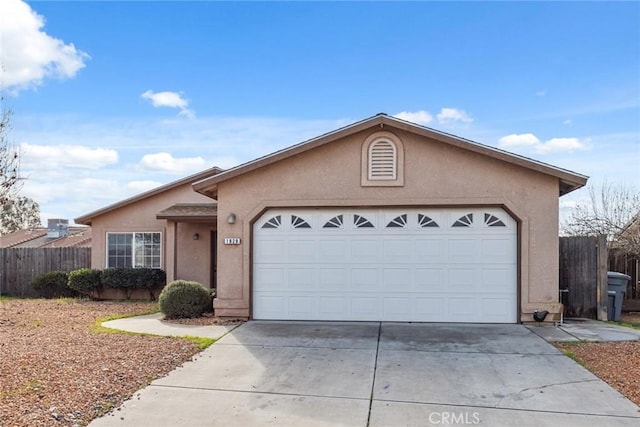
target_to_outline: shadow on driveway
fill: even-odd
[[[92,426],[152,425],[157,426],[341,426],[514,425],[530,426],[555,425],[640,425],[638,407],[522,325],[490,325],[356,322],[273,322],[251,321],[235,329],[190,362],[144,389],[113,413],[93,422]]]

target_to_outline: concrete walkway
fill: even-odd
[[[107,321],[101,324],[103,327],[130,332],[164,336],[178,336],[176,337],[189,336],[218,339],[226,334],[236,328],[240,324],[236,324],[221,326],[217,325],[201,326],[185,325],[160,321],[165,316],[161,313],[154,313],[148,315],[138,316]]]
[[[169,427],[230,426],[354,426],[362,427],[452,425],[473,424],[535,426],[559,425],[566,426],[602,425],[613,426],[640,426],[639,408],[605,383],[560,352],[524,325],[492,325],[358,322],[269,322],[251,321],[238,326],[195,358],[137,393],[115,411],[90,423],[94,427],[145,426]],[[194,328],[187,335],[197,334]]]
[[[635,341],[640,340],[640,330],[621,326],[611,323],[588,319],[567,319],[563,324],[556,327],[551,325],[528,325],[527,327],[533,332],[544,339],[550,342],[575,342],[579,341],[596,342],[625,341]]]

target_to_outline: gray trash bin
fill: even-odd
[[[617,272],[610,272],[607,273],[608,277],[608,287],[609,295],[614,291],[613,299],[609,296],[608,313],[608,320],[619,321],[621,320],[622,306],[628,283],[630,281],[631,277],[625,274]],[[611,298],[613,301],[613,307],[611,307]]]

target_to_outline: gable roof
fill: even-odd
[[[68,235],[60,238],[47,238],[47,228],[41,227],[20,230],[0,236],[0,248],[40,248],[63,247],[91,247],[91,228],[84,226],[71,226],[68,230]]]
[[[560,182],[560,197],[585,185],[588,177],[577,173],[496,148],[399,119],[382,113],[371,117],[281,150],[235,167],[215,175],[199,180],[193,184],[194,190],[202,194],[213,198],[217,198],[217,184],[224,181],[332,142],[364,130],[375,128],[383,128],[387,126],[429,138],[447,144],[503,161],[558,178]]]
[[[170,183],[161,186],[107,206],[79,217],[75,218],[75,223],[80,224],[91,225],[92,220],[94,218],[123,207],[140,201],[154,196],[161,193],[175,188],[180,186],[198,181],[222,172],[223,170],[217,167],[213,167],[211,168]]]

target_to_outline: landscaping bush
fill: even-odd
[[[168,318],[188,318],[201,316],[211,301],[208,289],[198,282],[181,280],[176,280],[167,285],[162,291],[159,297],[159,303],[161,312]]]
[[[31,285],[38,293],[38,295],[44,298],[56,298],[77,296],[77,292],[67,286],[68,280],[68,273],[61,271],[54,271],[39,275],[32,281]]]
[[[93,292],[101,290],[101,274],[100,270],[84,268],[82,269],[76,270],[69,273],[68,282],[68,287],[80,293],[89,295]]]
[[[156,298],[153,293],[153,289],[159,289],[164,287],[166,283],[166,274],[162,269],[140,268],[110,268],[102,271],[101,281],[103,285],[112,288],[121,288],[126,290],[128,298],[132,289],[148,289],[152,300]]]

